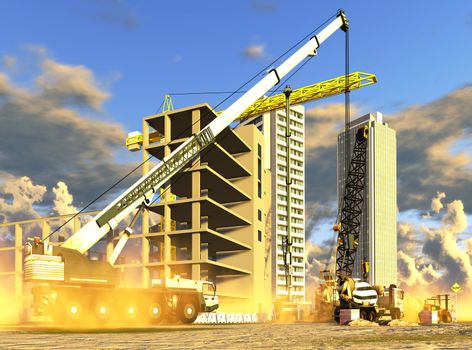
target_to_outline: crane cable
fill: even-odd
[[[349,28],[345,33],[345,89],[344,93],[345,101],[345,117],[344,140],[344,164],[342,192],[345,191],[346,184],[349,170],[350,160],[349,152],[350,154],[350,95],[349,82],[350,60]],[[334,235],[332,244],[330,244],[330,251],[326,265],[326,269],[327,269],[336,253],[337,241],[337,235]],[[344,201],[344,196],[341,192],[341,197],[338,193],[338,199],[339,203],[336,218],[336,223],[337,225],[341,224],[342,209]],[[339,227],[339,232],[341,231],[342,227]]]
[[[301,64],[301,66],[294,71],[288,78],[281,82],[281,86],[285,84],[313,58],[313,56],[311,56]],[[216,146],[214,142],[200,153],[199,157],[203,157],[208,153]],[[151,202],[148,206],[154,204],[157,200],[161,198],[169,188],[169,186],[166,186],[167,188]],[[176,184],[185,173],[180,171],[180,175],[178,178],[170,180],[172,184]],[[229,133],[228,133],[220,138],[220,142],[228,137]],[[244,122],[241,119],[234,128],[236,128]],[[271,97],[278,90],[272,90],[272,93],[267,97]],[[187,168],[190,170],[195,168],[193,167],[199,163],[196,163],[189,168]],[[257,107],[265,101],[266,100],[260,100],[259,104]]]
[[[208,111],[202,115],[192,124],[175,137],[178,138],[183,135],[197,123],[215,110],[230,98],[241,91],[241,90],[260,75],[267,72],[274,64],[290,52],[308,38],[313,36],[314,33],[338,15],[338,13],[336,13],[323,22],[323,23],[306,35],[296,43],[293,45],[269,64],[254,75],[236,90],[230,93],[229,95],[216,105],[213,111]],[[152,154],[147,159],[143,161],[113,184],[71,217],[40,241],[44,242],[53,235],[92,205],[131,175],[154,157]],[[312,57],[310,56],[301,66],[286,79],[282,82],[285,83],[305,65]],[[169,187],[168,185],[167,187],[157,198],[161,198],[165,193]],[[271,90],[272,92],[269,97],[278,90]],[[156,198],[151,204],[155,202]],[[261,103],[265,100],[261,100]]]

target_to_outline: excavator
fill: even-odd
[[[49,314],[56,322],[77,323],[94,321],[100,324],[123,319],[127,324],[141,320],[154,324],[161,322],[168,315],[175,316],[184,323],[192,323],[200,312],[212,311],[218,308],[218,298],[216,294],[216,286],[212,282],[184,279],[179,276],[167,277],[154,283],[150,288],[129,288],[119,287],[119,270],[112,267],[133,231],[133,227],[141,211],[152,202],[153,197],[180,171],[203,150],[212,145],[219,134],[227,128],[245,111],[309,56],[314,56],[322,43],[339,29],[348,31],[348,22],[345,14],[341,9],[335,17],[314,36],[299,48],[278,66],[272,69],[258,82],[199,132],[191,136],[147,173],[133,184],[81,228],[61,244],[50,244],[47,239],[36,238],[25,245],[24,275],[25,281],[33,283],[33,306],[36,313]],[[130,225],[123,231],[108,261],[95,261],[88,258],[86,252],[130,215],[134,215]]]

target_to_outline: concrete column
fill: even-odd
[[[146,265],[149,263],[149,241],[146,236],[149,232],[149,211],[145,208],[144,208],[141,215],[142,225],[142,234],[143,236],[141,240],[141,262],[142,266],[141,269],[142,283],[141,283],[143,287],[148,287],[150,280],[150,274],[149,270]],[[143,146],[142,144],[143,154],[142,152],[143,158],[143,175],[148,173],[150,169],[150,165],[148,161],[146,161],[149,157],[149,152],[145,149],[149,144],[149,125],[147,121],[143,120],[142,124]]]
[[[200,259],[200,255],[201,237],[200,233],[193,233],[192,236],[192,261],[199,261]],[[192,274],[191,278],[195,280],[200,280],[201,278],[201,271],[200,264],[198,263],[196,264],[192,264]]]
[[[45,239],[51,232],[51,231],[49,223],[47,220],[43,220],[42,225],[42,237],[40,238]],[[49,242],[49,239],[45,240],[48,242]]]
[[[201,261],[201,233],[192,233],[192,261]],[[194,202],[192,205],[192,230],[201,230],[201,206],[200,202]],[[200,171],[194,171],[192,174],[192,199],[200,198],[201,190],[201,176]],[[195,134],[201,130],[201,114],[199,109],[192,111],[192,133]],[[201,280],[201,268],[200,263],[192,264],[192,279],[197,280]],[[194,168],[200,165],[200,155],[192,161],[192,167]]]
[[[165,204],[164,209],[164,218],[165,216],[164,225],[164,230],[166,234],[164,234],[164,275],[167,277],[171,277],[171,266],[170,268],[169,263],[171,260],[171,239],[169,235],[166,233],[171,230],[171,211],[169,206]]]
[[[75,216],[73,219],[73,227],[74,233],[78,231],[81,227],[80,216]]]
[[[143,140],[142,149],[143,151],[142,156],[143,162],[148,159],[149,155],[148,150],[147,152],[146,148],[149,144],[149,125],[147,121],[143,120],[142,125],[142,130]],[[148,173],[150,168],[149,162],[145,162],[143,165],[142,170],[142,174],[144,175]]]
[[[22,228],[20,224],[16,224],[15,227],[15,294],[16,300],[18,307],[18,319],[22,321],[23,315],[23,261],[22,246],[23,238],[22,240],[23,232]]]
[[[150,279],[150,272],[146,265],[149,263],[150,246],[149,239],[146,237],[149,233],[149,212],[147,209],[143,209],[142,218],[142,235],[143,235],[141,243],[141,247],[142,271],[142,287],[149,287]]]
[[[170,196],[170,188],[168,188],[164,196],[165,197],[160,199],[165,201],[164,208],[164,237],[163,241],[164,245],[164,277],[171,277],[171,269],[169,263],[171,260],[171,239],[168,234],[171,230],[171,210],[168,204]],[[171,140],[171,120],[167,113],[164,117],[164,139],[166,144],[168,144]],[[171,148],[167,145],[164,148],[164,157],[168,156],[171,152]]]
[[[108,261],[108,259],[111,255],[114,249],[113,238],[113,236],[111,232],[107,234],[107,238],[106,253],[106,258]]]
[[[201,127],[201,114],[199,109],[196,109],[192,111],[192,133],[196,133],[200,131]]]
[[[209,255],[208,252],[208,244],[204,244],[200,246],[202,247],[201,248],[200,253],[201,260],[208,260]]]

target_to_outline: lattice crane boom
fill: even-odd
[[[292,105],[308,103],[308,102],[344,93],[346,90],[345,75],[299,88],[292,91],[290,99]],[[281,109],[285,107],[285,95],[283,93],[268,97],[264,97],[256,101],[239,116],[237,120],[244,120],[275,110]],[[354,72],[348,75],[349,91],[360,89],[362,87],[377,83],[377,78],[375,74],[363,72]],[[127,136],[126,145],[130,151],[135,151],[139,150],[143,139],[142,135],[135,132]],[[150,142],[158,141],[163,136],[156,132],[150,133]]]

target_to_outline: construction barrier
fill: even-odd
[[[429,325],[438,324],[438,312],[436,311],[428,311],[424,310],[420,312],[419,315],[420,324],[425,325]]]
[[[195,324],[243,324],[260,323],[264,323],[268,321],[267,314],[245,313],[200,313],[194,323]]]

